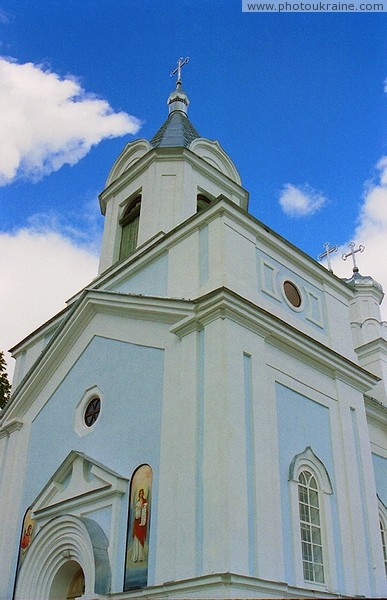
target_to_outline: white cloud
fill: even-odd
[[[92,252],[99,255],[103,226],[103,218],[100,212],[98,200],[93,194],[78,204],[82,210],[71,210],[64,213],[58,213],[53,210],[42,213],[35,213],[27,219],[27,226],[28,230],[35,233],[44,234],[56,233],[72,241],[76,246],[83,247]]]
[[[0,297],[0,350],[5,351],[5,357],[9,365],[8,372],[12,374],[14,361],[6,351],[17,343],[51,317],[65,307],[65,300],[84,287],[96,276],[98,261],[96,254],[85,247],[77,246],[74,242],[55,231],[33,228],[25,228],[12,233],[0,233],[0,255],[2,259]]]
[[[387,246],[387,155],[377,163],[377,175],[374,181],[367,183],[365,187],[364,200],[360,213],[358,224],[352,237],[357,249],[360,244],[365,246],[364,253],[356,253],[356,261],[361,275],[370,275],[382,285],[387,295],[387,270],[386,266]],[[349,252],[348,243],[342,246],[332,262],[333,271],[340,277],[351,277],[353,263],[349,258],[345,262],[340,259],[342,254]],[[382,316],[387,321],[387,299],[382,305]]]
[[[139,120],[123,112],[114,112],[107,102],[86,93],[75,79],[70,77],[63,78],[40,65],[30,63],[20,64],[0,56],[0,186],[10,183],[18,176],[25,176],[34,180],[59,169],[65,164],[75,164],[88,153],[92,146],[107,138],[111,138],[137,132],[140,126]]]
[[[280,197],[279,202],[286,215],[293,217],[299,217],[311,215],[319,210],[326,202],[326,198],[319,192],[313,189],[308,185],[297,187],[289,183],[285,184]]]

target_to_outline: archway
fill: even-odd
[[[84,594],[105,594],[109,592],[111,577],[107,548],[108,544],[107,538],[99,525],[91,519],[69,515],[63,515],[48,522],[38,533],[33,541],[20,571],[16,587],[15,600],[24,600],[28,598],[46,598],[50,600],[63,600],[76,598]],[[82,594],[77,593],[82,587]]]

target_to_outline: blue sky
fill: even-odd
[[[184,87],[190,99],[189,117],[202,136],[218,140],[237,166],[244,186],[250,193],[250,212],[315,258],[327,241],[344,247],[352,239],[367,246],[359,261],[360,271],[374,276],[387,286],[387,277],[383,249],[387,250],[387,160],[386,89],[387,67],[387,13],[263,14],[241,13],[241,0],[0,0],[0,249],[5,274],[0,289],[0,349],[7,349],[63,305],[63,301],[95,275],[102,224],[97,199],[113,162],[127,142],[139,137],[150,139],[167,117],[166,98],[175,85],[169,74],[180,55],[191,57],[183,72]],[[337,274],[351,276],[350,263],[337,260]]]

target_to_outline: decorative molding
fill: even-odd
[[[75,415],[74,428],[78,435],[82,437],[90,433],[94,430],[97,425],[98,419],[90,426],[86,425],[84,417],[86,408],[89,403],[93,398],[98,397],[100,400],[100,412],[103,412],[103,395],[100,389],[95,385],[84,392],[76,408]]]
[[[85,578],[85,597],[95,598],[95,594],[105,594],[110,591],[111,579],[111,569],[108,554],[108,541],[105,534],[99,525],[92,519],[70,515],[63,515],[49,521],[38,533],[32,542],[19,573],[15,594],[15,600],[24,600],[28,598],[45,598],[58,597],[59,590],[53,590],[57,584],[57,573],[71,561],[82,567]]]
[[[271,580],[228,572],[213,573],[185,579],[180,581],[168,581],[158,585],[151,585],[146,588],[137,590],[133,594],[127,593],[127,598],[144,598],[144,600],[151,598],[173,598],[177,600],[185,600],[189,597],[196,598],[223,598],[227,597],[236,598],[292,598],[296,600],[302,598],[309,600],[313,598],[343,598],[341,594],[316,586],[314,590],[307,586],[290,585],[284,582]]]
[[[278,267],[266,260],[262,256],[258,256],[260,263],[261,287],[261,291],[278,301],[281,302],[281,298],[278,293],[277,288],[276,282],[276,278],[279,272]],[[270,283],[270,286],[265,284]],[[269,277],[265,276],[268,275]]]
[[[289,468],[289,481],[293,481],[298,482],[298,478],[300,473],[305,467],[311,471],[316,477],[318,479],[319,487],[322,491],[328,494],[332,494],[333,490],[330,478],[327,470],[324,464],[315,454],[309,445],[305,450],[294,457]]]
[[[33,515],[37,520],[55,517],[64,513],[69,513],[86,504],[90,506],[92,502],[103,498],[116,496],[121,497],[128,490],[128,479],[121,476],[87,456],[76,451],[71,451],[67,457],[46,485],[32,504]]]
[[[105,188],[106,188],[120,177],[121,174],[129,169],[143,156],[153,148],[147,140],[143,139],[138,139],[126,145],[124,149],[114,163],[106,181]]]
[[[217,141],[211,141],[205,138],[196,138],[190,144],[189,149],[215,168],[219,170],[239,185],[241,185],[241,178],[233,162]]]
[[[0,438],[4,437],[8,437],[13,433],[16,431],[20,431],[22,428],[24,424],[24,422],[16,419],[4,425],[0,424],[2,428],[0,431]]]
[[[170,331],[179,337],[183,337],[188,334],[199,329],[214,320],[227,318],[260,335],[272,344],[281,347],[284,351],[296,354],[300,360],[313,365],[319,370],[328,370],[333,377],[339,378],[358,389],[364,393],[378,382],[379,378],[325,345],[306,334],[269,312],[227,288],[222,287],[194,300],[195,309],[193,313],[171,327]]]
[[[385,429],[387,426],[387,406],[375,399],[365,394],[364,398],[366,415],[367,421]]]

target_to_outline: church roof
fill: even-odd
[[[169,95],[167,102],[169,112],[169,116],[164,123],[150,141],[150,144],[154,147],[188,147],[194,139],[201,137],[190,121],[187,114],[189,103],[189,99],[183,88],[181,78],[181,67],[188,62],[189,58],[183,59],[179,59],[177,68],[170,75],[178,74],[176,85],[176,89]]]
[[[175,110],[170,113],[167,119],[150,141],[150,144],[154,147],[176,147],[181,146],[187,148],[194,139],[201,137],[190,121],[185,113],[179,110]]]
[[[353,289],[370,288],[375,288],[375,290],[383,294],[383,289],[382,285],[370,276],[365,276],[361,275],[359,271],[354,269],[354,272],[351,278],[344,278],[343,281]]]

